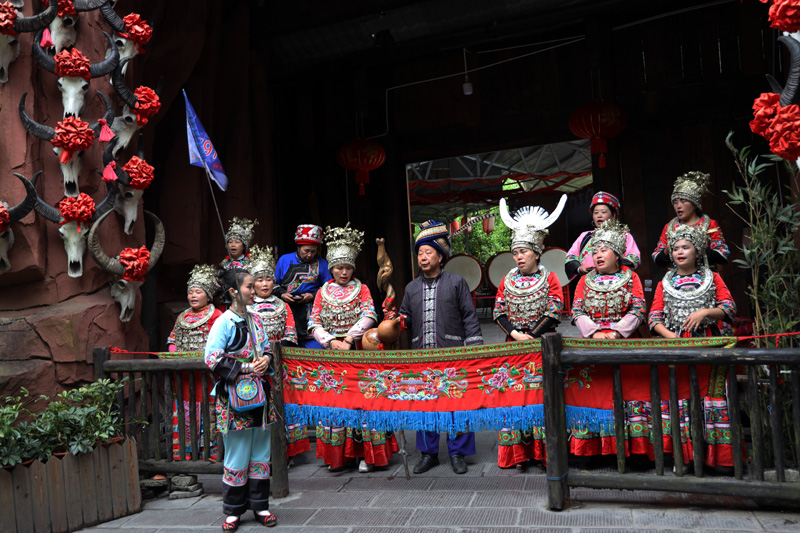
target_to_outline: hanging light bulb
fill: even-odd
[[[466,58],[466,48],[461,49],[463,53],[465,74],[464,82],[462,85],[463,94],[468,96],[473,94],[473,86],[469,79]]]

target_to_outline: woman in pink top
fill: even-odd
[[[593,248],[591,242],[595,229],[581,233],[568,251],[565,260],[565,267],[566,273],[570,280],[586,274],[594,269],[592,254]],[[607,220],[617,218],[621,205],[619,200],[608,192],[600,191],[593,196],[590,206],[593,224],[596,229]],[[640,252],[631,234],[626,233],[626,248],[621,260],[621,264],[635,270],[641,262]]]

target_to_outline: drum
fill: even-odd
[[[569,279],[566,274],[565,265],[566,251],[560,248],[552,247],[544,250],[540,259],[540,264],[542,265],[550,271],[555,273],[557,276],[561,285],[564,286],[569,284]]]
[[[510,270],[516,266],[516,263],[513,258],[512,252],[508,251],[501,251],[490,257],[486,264],[486,273],[489,283],[494,289],[498,289],[503,278]]]
[[[467,254],[456,254],[451,257],[444,266],[444,270],[459,275],[465,279],[468,285],[470,292],[474,292],[481,284],[483,280],[483,269],[480,263],[474,256]]]

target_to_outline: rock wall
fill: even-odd
[[[9,253],[11,269],[0,273],[0,396],[16,393],[24,385],[33,395],[52,394],[93,377],[91,355],[93,346],[113,345],[128,351],[144,352],[162,349],[169,331],[171,309],[159,303],[185,299],[185,285],[189,270],[196,262],[218,262],[224,255],[224,242],[203,170],[188,164],[183,97],[180,91],[184,87],[217,149],[231,182],[228,192],[216,194],[225,224],[233,215],[259,218],[255,242],[274,243],[273,179],[270,163],[270,102],[262,56],[251,48],[250,2],[192,4],[122,0],[114,8],[120,16],[136,11],[153,24],[154,34],[144,53],[131,61],[126,77],[131,90],[142,84],[155,88],[163,76],[162,109],[145,127],[145,159],[155,167],[155,178],[142,200],[132,236],[122,233],[122,218],[114,213],[103,226],[100,240],[106,253],[112,257],[125,247],[151,246],[153,230],[143,222],[142,207],[155,213],[164,223],[168,240],[159,265],[152,266],[137,301],[137,309],[130,323],[119,322],[119,307],[112,300],[107,286],[114,278],[95,264],[88,252],[83,257],[84,275],[75,279],[67,276],[67,259],[57,225],[32,212],[11,226],[16,241]],[[22,94],[27,92],[27,113],[38,122],[53,126],[62,118],[62,103],[55,76],[40,67],[31,56],[32,34],[22,34],[20,57],[9,67],[10,80],[0,90],[0,199],[16,206],[26,193],[13,171],[30,177],[39,170],[44,171],[37,188],[42,200],[54,206],[64,197],[59,163],[50,145],[26,133],[16,112]],[[98,12],[79,14],[77,47],[94,62],[102,60],[108,44],[101,31],[112,32]],[[79,188],[99,202],[106,193],[98,172],[102,172],[102,144],[97,141],[84,155]],[[108,94],[120,115],[123,105],[106,78],[91,80],[82,119],[93,123],[103,111],[97,90]],[[135,141],[117,159],[123,165],[135,151]],[[29,17],[34,10],[27,1],[23,13]]]

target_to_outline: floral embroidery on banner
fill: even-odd
[[[591,383],[592,379],[591,374],[594,369],[594,365],[578,367],[580,368],[576,376],[574,372],[575,367],[571,365],[564,365],[564,388],[568,388],[574,384],[577,384],[577,388],[591,388]]]
[[[493,368],[485,370],[478,370],[478,374],[482,376],[481,381],[483,383],[478,385],[478,389],[482,390],[487,394],[491,394],[496,391],[502,392],[541,389],[542,385],[543,377],[541,373],[541,367],[534,362],[529,362],[521,368],[505,363],[500,368]]]
[[[295,390],[299,390],[313,392],[320,390],[320,392],[333,392],[340,394],[347,389],[347,385],[345,385],[343,376],[347,374],[347,370],[342,371],[338,380],[336,378],[336,372],[332,369],[326,368],[320,364],[316,369],[309,371],[298,364],[295,370],[291,370],[284,367],[284,382],[286,387]]]
[[[467,388],[467,371],[463,369],[458,370],[452,367],[443,370],[433,369],[427,369],[420,372],[409,371],[387,370],[380,371],[373,369],[359,372],[359,387],[366,398],[375,398],[383,396],[389,399],[402,401],[415,400],[435,400],[441,397],[461,398]]]

